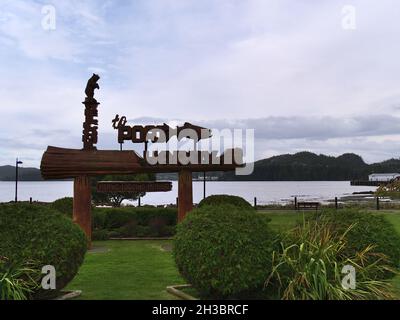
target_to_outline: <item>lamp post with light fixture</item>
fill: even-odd
[[[18,158],[16,158],[16,168],[15,185],[15,202],[19,201],[18,200],[17,196],[18,186],[18,165],[23,163],[23,162],[18,160]]]

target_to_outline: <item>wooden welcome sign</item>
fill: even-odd
[[[229,155],[229,159],[238,159],[233,156],[235,150],[231,149],[227,150],[219,157],[212,153],[201,155],[203,159],[211,158],[215,161],[192,163],[171,162],[151,164],[147,160],[144,154],[143,158],[132,151],[106,150],[97,150],[96,145],[98,138],[98,103],[94,96],[95,89],[99,89],[97,82],[101,78],[94,73],[87,83],[85,91],[86,97],[84,102],[85,108],[85,119],[82,138],[83,146],[82,150],[55,147],[49,146],[41,159],[41,173],[44,179],[57,179],[74,178],[73,219],[85,232],[89,240],[91,239],[91,196],[90,177],[102,175],[166,172],[179,172],[178,189],[178,221],[182,220],[193,207],[192,180],[192,172],[223,171],[232,170],[245,164],[234,162],[224,164],[224,157]],[[114,128],[118,130],[118,143],[129,140],[135,143],[144,143],[146,151],[148,142],[167,142],[173,135],[179,138],[188,137],[197,140],[211,137],[211,131],[205,128],[193,125],[187,122],[182,127],[172,128],[165,124],[158,126],[126,126],[126,117],[121,118],[117,115],[112,122]],[[104,192],[112,192],[112,190],[140,192],[144,191],[151,192],[171,190],[172,186],[170,182],[127,183],[117,182],[100,182],[98,188]],[[166,135],[160,136],[161,128]],[[187,132],[197,134],[197,138],[191,134]]]
[[[148,125],[144,126],[140,125],[128,126],[127,121],[125,116],[121,117],[117,114],[112,121],[113,128],[118,130],[118,142],[123,143],[126,141],[130,141],[134,143],[159,142],[158,143],[169,141],[172,137],[177,137],[178,141],[184,138],[192,139],[198,141],[202,139],[209,139],[212,135],[210,129],[194,125],[186,121],[183,126],[179,126],[174,129],[165,123],[161,125]],[[189,132],[194,133],[193,135],[188,135]]]

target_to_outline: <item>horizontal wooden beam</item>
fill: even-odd
[[[97,192],[106,193],[111,193],[116,192],[120,193],[143,192],[167,192],[172,190],[172,182],[147,182],[115,181],[102,181],[97,183]]]
[[[222,156],[216,158],[217,164],[159,164],[151,165],[141,157],[133,151],[101,150],[81,150],[53,147],[49,146],[42,158],[41,165],[41,172],[44,179],[60,179],[73,178],[84,175],[90,176],[146,173],[179,172],[183,170],[194,172],[229,171],[241,166],[242,165],[236,163],[228,164],[224,164],[224,155],[228,154],[233,155],[233,149],[226,150]]]

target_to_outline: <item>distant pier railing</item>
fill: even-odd
[[[353,180],[349,183],[353,186],[376,186],[385,185],[391,182],[389,181],[378,181],[360,180]]]

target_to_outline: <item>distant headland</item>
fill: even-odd
[[[234,172],[224,172],[206,173],[208,179],[224,181],[343,181],[368,179],[368,175],[372,173],[400,172],[400,159],[391,159],[376,163],[366,164],[360,156],[352,153],[346,153],[336,157],[304,151],[293,154],[286,154],[275,156],[254,162],[254,171],[251,175],[245,176],[235,176]],[[39,181],[43,180],[39,168],[29,168],[19,167],[19,181]],[[0,167],[0,181],[15,181],[15,166],[6,165]],[[157,174],[157,180],[176,180],[175,174]],[[203,173],[195,173],[194,178],[202,179]]]

